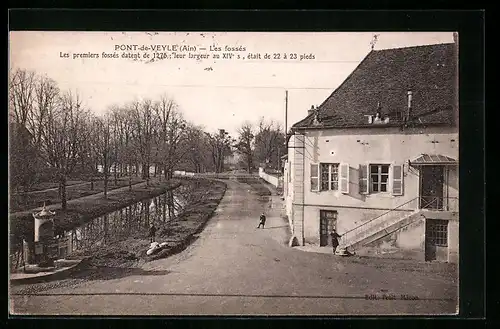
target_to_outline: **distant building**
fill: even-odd
[[[371,51],[345,81],[317,108],[313,107],[305,118],[292,126],[292,133],[288,141],[288,155],[285,164],[284,194],[287,213],[292,231],[299,244],[314,244],[325,247],[331,244],[329,234],[334,227],[342,235],[341,246],[351,251],[384,246],[421,260],[438,260],[454,262],[458,261],[458,231],[459,225],[458,200],[458,82],[456,45],[452,43],[434,45]]]

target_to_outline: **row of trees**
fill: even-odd
[[[249,172],[257,166],[261,166],[281,170],[281,165],[280,157],[286,154],[287,150],[285,143],[285,136],[279,123],[272,120],[266,122],[264,118],[260,118],[256,125],[246,121],[238,130],[238,140],[235,146],[237,152],[241,157],[241,164]]]
[[[92,190],[95,177],[104,179],[104,193],[107,197],[109,179],[117,180],[120,176],[129,176],[129,187],[132,188],[132,176],[141,176],[149,185],[151,176],[169,180],[176,169],[197,172],[224,172],[224,159],[236,152],[240,155],[240,164],[249,172],[259,164],[279,169],[279,157],[286,153],[285,137],[279,124],[273,121],[267,122],[262,118],[254,125],[247,122],[241,126],[236,140],[223,129],[211,133],[185,119],[174,99],[164,95],[155,100],[143,99],[119,105],[113,105],[100,117],[84,106],[82,100],[77,93],[61,90],[54,80],[31,71],[18,69],[10,73],[9,94],[9,116],[10,144],[9,157],[10,185],[12,189],[27,192],[36,182],[56,180],[59,184],[62,207],[66,209],[66,186],[68,179],[74,178],[90,180]]]
[[[165,95],[156,100],[147,99],[137,100],[121,105],[113,105],[103,115],[99,116],[83,106],[81,98],[73,92],[61,90],[55,81],[45,76],[38,75],[34,72],[18,69],[10,73],[9,96],[10,154],[9,165],[11,188],[26,192],[35,184],[41,181],[59,181],[62,209],[66,209],[66,188],[67,180],[74,177],[89,179],[93,185],[94,176],[101,175],[104,180],[104,194],[107,195],[109,179],[128,176],[131,189],[131,177],[140,175],[149,184],[151,175],[169,180],[177,169],[199,172],[211,171],[220,172],[224,170],[224,157],[231,155],[235,141],[224,129],[214,133],[205,132],[202,127],[193,124],[185,120],[176,102]]]

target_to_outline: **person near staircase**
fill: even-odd
[[[331,231],[330,235],[332,239],[333,254],[337,253],[336,252],[336,250],[339,245],[338,237],[339,238],[342,236],[338,234],[335,229],[332,229],[332,233]]]

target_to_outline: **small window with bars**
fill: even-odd
[[[448,221],[444,220],[438,220],[432,219],[434,220],[428,220],[427,225],[427,230],[426,234],[428,238],[432,241],[434,245],[438,246],[442,246],[446,247],[448,244]]]

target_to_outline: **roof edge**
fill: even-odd
[[[369,124],[363,125],[355,125],[337,126],[333,125],[325,126],[313,126],[297,127],[293,127],[293,130],[316,130],[333,129],[337,129],[341,130],[341,129],[376,128],[378,129],[385,128],[403,127],[405,125],[401,123],[390,123],[386,124],[381,124],[373,125],[375,124],[367,125]],[[412,128],[414,127],[421,128],[438,126],[443,127],[441,126],[446,126],[452,128],[456,126],[446,123],[427,123],[425,124],[416,124],[407,128]]]
[[[442,46],[440,45],[445,46],[456,45],[456,43],[452,42],[446,42],[444,43],[438,43],[422,45],[408,46],[399,47],[393,48],[387,48],[383,49],[373,50],[375,52],[379,52],[395,50],[401,50],[415,48],[427,47]]]
[[[349,79],[351,79],[353,75],[358,69],[367,59],[371,54],[375,52],[374,50],[371,50],[350,73],[334,91],[318,106],[319,110],[319,113],[321,113],[322,109],[321,107],[332,97],[338,92],[338,90],[342,88],[346,83]],[[303,122],[311,116],[314,114],[308,114],[305,118],[297,122],[291,126],[291,128],[295,127]]]

